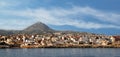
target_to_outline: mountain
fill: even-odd
[[[52,31],[54,30],[48,27],[48,26],[43,23],[39,22],[36,23],[30,26],[23,30],[26,31],[37,31],[35,30],[39,31],[43,31],[42,32],[46,31],[47,32]]]
[[[40,34],[41,33],[54,32],[54,30],[50,28],[45,24],[41,22],[38,22],[28,27],[21,32],[31,34],[37,33]]]
[[[57,31],[52,29],[45,24],[41,22],[38,22],[36,23],[32,25],[31,25],[23,30],[0,30],[0,35],[5,35],[18,34],[37,34],[50,33],[57,32],[70,33],[76,33],[87,34],[84,32],[79,32],[70,30],[69,32],[69,30],[67,31],[68,30],[62,31]],[[91,32],[90,34],[92,34]]]
[[[18,34],[36,34],[49,33],[55,32],[56,31],[50,28],[45,24],[41,22],[38,22],[28,27],[23,30],[0,30],[0,35],[5,35]]]

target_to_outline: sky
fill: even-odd
[[[20,30],[24,29],[29,26],[37,22],[41,22],[44,23],[50,27],[56,30],[71,30],[75,31],[88,32],[101,34],[116,35],[120,35],[120,22],[119,24],[120,18],[120,0],[0,0],[0,29],[13,30]]]

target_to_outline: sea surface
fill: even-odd
[[[118,48],[36,48],[32,49],[0,49],[0,57],[120,57],[120,49]]]

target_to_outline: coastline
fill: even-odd
[[[49,34],[51,33],[47,34],[41,35],[34,35],[20,34],[16,35],[2,36],[1,34],[0,39],[0,48],[120,48],[120,42],[119,38],[116,38],[112,36],[102,35],[89,34],[73,33],[65,33],[67,34],[61,33],[56,33],[58,34],[54,33]]]
[[[27,49],[32,48],[120,48],[120,44],[119,46],[111,45],[107,45],[103,46],[99,45],[68,45],[56,46],[46,46],[34,45],[25,46],[17,47],[12,47],[5,45],[0,45],[0,49],[11,48],[9,49],[14,48],[29,48]]]

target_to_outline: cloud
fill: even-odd
[[[4,14],[12,16],[18,16],[19,18],[23,17],[30,18],[29,20],[33,20],[33,19],[37,21],[40,21],[46,24],[55,25],[61,26],[62,25],[68,25],[73,26],[78,28],[89,29],[98,29],[107,28],[111,28],[120,29],[120,25],[119,23],[120,19],[118,18],[120,18],[120,14],[112,13],[108,12],[104,12],[88,7],[82,7],[74,6],[74,7],[66,9],[62,8],[56,8],[58,7],[49,9],[43,8],[32,9],[20,10],[15,10],[17,11],[13,10],[15,11],[6,10],[0,11],[1,14]],[[93,21],[85,21],[84,17],[86,16],[90,16],[96,19],[97,20],[105,22],[104,24]],[[106,24],[108,23],[113,23],[111,24]],[[77,17],[78,17],[79,15],[79,18],[74,18]]]
[[[42,8],[40,8],[32,11],[34,12],[30,13],[38,20],[43,22],[47,24],[58,25],[69,25],[74,26],[80,28],[89,29],[93,29],[108,28],[115,28],[120,29],[120,25],[119,27],[120,24],[114,25],[117,21],[119,24],[118,20],[119,21],[118,17],[120,17],[119,14],[111,13],[104,12],[106,13],[104,13],[100,11],[93,9],[89,7],[74,7],[70,9],[56,8],[54,8],[49,10]],[[105,24],[97,23],[93,21],[94,22],[85,21],[84,19],[80,19],[84,16],[85,17],[87,15],[94,17],[96,18],[94,19],[97,19],[101,21],[106,21],[106,23],[114,23],[112,24]],[[77,16],[75,15],[80,16],[80,18],[76,19],[71,17]]]
[[[4,6],[8,5],[8,3],[1,1],[0,4],[0,6]]]
[[[8,30],[6,29],[12,30],[12,29],[16,30],[20,30],[24,29],[32,24],[35,24],[33,23],[37,21],[33,20],[30,20],[15,18],[17,19],[0,19],[1,22],[0,23],[1,28],[0,29],[4,29]]]
[[[99,21],[104,21],[116,24],[120,25],[119,20],[120,22],[120,14],[113,13],[109,12],[104,12],[90,8],[90,7],[81,8],[77,7],[74,8],[79,10],[76,11],[81,12],[84,14],[90,15],[91,16],[95,18],[96,19],[101,20]]]
[[[21,5],[23,3],[16,1],[18,0],[12,0],[14,1],[8,0],[0,0],[0,11],[2,9],[3,10],[13,8]]]

